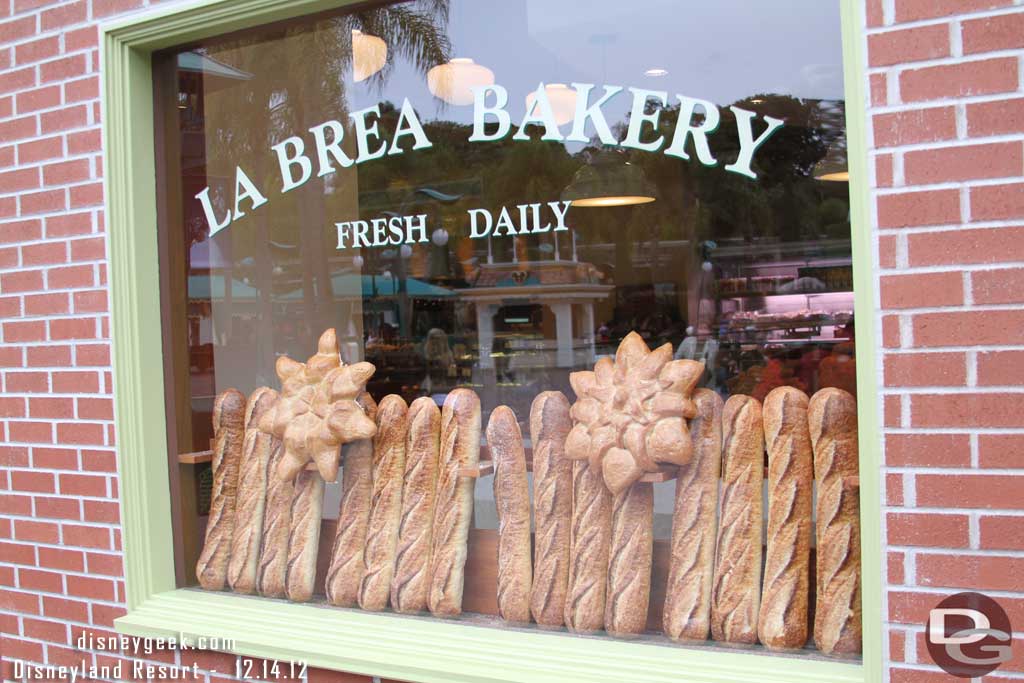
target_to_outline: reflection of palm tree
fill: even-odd
[[[220,107],[210,111],[206,124],[207,148],[227,166],[242,165],[260,187],[276,191],[276,164],[272,163],[269,147],[328,119],[346,120],[347,106],[345,84],[352,71],[352,29],[382,38],[388,46],[387,63],[369,81],[381,89],[398,58],[406,59],[420,73],[449,58],[450,46],[446,33],[450,0],[420,0],[412,3],[363,10],[298,26],[288,26],[271,35],[263,32],[208,48],[218,59],[255,75],[252,79],[231,90]],[[333,295],[327,258],[333,251],[325,224],[325,188],[323,179],[314,175],[303,187],[279,198],[273,207],[269,205],[253,214],[254,229],[233,234],[236,261],[246,254],[254,255],[260,299],[259,358],[263,369],[272,369],[274,354],[271,299],[273,284],[270,239],[293,243],[298,230],[301,248],[301,275],[305,329],[299,342],[309,347],[318,331],[333,324]],[[281,224],[271,224],[275,215],[285,217]]]

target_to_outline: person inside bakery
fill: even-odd
[[[443,330],[435,327],[429,330],[423,345],[423,355],[426,367],[426,374],[421,383],[421,390],[428,395],[446,393],[449,387],[449,378],[454,375],[454,356],[450,346],[447,333]]]

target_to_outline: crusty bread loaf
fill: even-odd
[[[574,632],[585,633],[597,631],[604,628],[606,594],[611,533],[612,497],[605,485],[600,467],[593,467],[585,459],[573,462],[573,473],[569,576],[564,618],[565,625]]]
[[[605,617],[605,628],[610,634],[623,635],[639,634],[645,630],[649,605],[653,543],[653,484],[644,482],[636,482],[624,491],[614,496],[612,510],[612,529],[609,562]]]
[[[565,456],[565,440],[571,427],[570,408],[567,398],[561,392],[549,391],[540,394],[533,400],[530,416],[533,473],[535,545],[530,605],[533,618],[541,627],[558,627],[563,626],[568,579],[572,506],[572,474],[573,462]]]
[[[716,520],[722,444],[722,400],[713,390],[699,389],[692,396],[698,413],[689,426],[694,453],[692,462],[679,469],[676,481],[670,552],[669,570],[663,619],[663,630],[666,636],[676,640],[706,640],[709,634],[711,595],[716,537]]]
[[[325,483],[318,471],[304,468],[294,480],[294,494],[291,513],[291,529],[289,537],[288,560],[286,579],[286,590],[288,599],[295,602],[307,602],[313,595],[321,526]]]
[[[763,421],[768,460],[768,505],[767,546],[758,627],[758,639],[769,649],[799,649],[806,644],[808,637],[808,601],[813,472],[813,460],[807,418],[808,397],[795,387],[783,386],[774,389],[766,396],[763,407]]]
[[[359,604],[364,610],[379,611],[387,606],[394,567],[402,503],[402,493],[405,465],[407,422],[407,404],[400,396],[393,394],[384,397],[378,406],[376,417],[377,432],[373,439],[374,448],[373,463],[373,490],[364,555],[365,568],[360,587]]]
[[[728,643],[751,644],[757,642],[757,623],[759,608],[762,548],[764,440],[761,403],[749,396],[733,394],[723,406],[723,468],[720,516],[712,597],[711,631],[714,640]]]
[[[408,411],[408,431],[406,443],[406,463],[404,477],[401,518],[399,528],[394,575],[392,581],[390,598],[391,606],[396,612],[409,613],[421,612],[427,608],[431,544],[431,528],[438,467],[441,414],[436,404],[431,397],[421,397],[412,402]]]
[[[499,406],[492,411],[487,427],[486,434],[494,468],[493,487],[499,527],[499,536],[497,552],[497,595],[498,613],[504,620],[512,622],[530,622],[530,594],[532,578],[529,489],[521,431],[513,411],[506,406]]]
[[[284,454],[283,445],[277,440],[268,460],[267,489],[257,583],[257,592],[264,597],[281,598],[286,597],[286,580],[289,539],[291,528],[291,508],[294,495],[294,482],[281,477],[277,467]]]
[[[245,397],[236,389],[229,389],[216,396],[213,412],[214,441],[213,446],[213,480],[210,509],[203,548],[196,566],[196,573],[200,586],[208,590],[224,590],[226,583],[234,524],[239,464],[242,456],[245,428]]]
[[[280,442],[274,437],[259,430],[258,425],[263,415],[273,407],[278,397],[277,391],[262,386],[251,393],[247,403],[245,419],[246,430],[238,479],[235,519],[228,570],[228,583],[232,590],[239,593],[250,594],[255,592],[262,537],[267,488],[268,465],[272,452],[280,447]]]
[[[336,532],[331,554],[331,560],[325,583],[325,591],[329,602],[333,605],[351,607],[357,604],[360,584],[364,571],[364,549],[370,512],[372,491],[373,445],[372,438],[345,444],[342,448],[342,492],[339,508]],[[377,406],[368,393],[362,393],[357,401],[368,417],[375,421]]]
[[[458,475],[461,467],[476,466],[479,461],[481,415],[479,398],[471,389],[459,388],[449,393],[442,408],[438,481],[432,527],[431,578],[428,606],[433,614],[441,616],[461,614],[468,533],[472,520],[475,479]]]
[[[817,517],[817,589],[814,635],[815,646],[823,653],[859,653],[862,648],[859,499],[859,489],[855,480],[859,473],[857,419],[856,404],[853,396],[841,389],[829,388],[818,391],[810,400],[808,411],[810,433],[814,454],[814,469],[818,484]]]

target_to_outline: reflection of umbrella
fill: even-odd
[[[188,279],[188,299],[193,300],[222,300],[226,297],[225,284],[225,278],[220,275],[190,275]],[[231,283],[231,296],[235,301],[250,300],[255,301],[258,297],[258,290],[251,286],[232,278]]]
[[[337,298],[351,298],[357,296],[364,298],[396,296],[399,292],[398,281],[394,278],[373,277],[369,275],[348,274],[335,274],[331,279],[333,292]],[[449,289],[438,286],[413,278],[406,278],[406,292],[411,298],[427,299],[448,298],[455,294]],[[302,290],[295,290],[280,297],[275,298],[279,301],[294,301],[302,298]]]
[[[779,293],[790,293],[819,292],[826,291],[828,288],[826,284],[819,279],[805,276],[784,284],[778,288]]]

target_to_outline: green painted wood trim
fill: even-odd
[[[880,683],[883,679],[883,623],[882,578],[886,575],[882,546],[883,533],[881,480],[882,440],[880,429],[881,400],[877,364],[876,283],[874,266],[876,255],[871,217],[868,172],[866,61],[864,29],[866,25],[863,0],[841,0],[846,114],[853,271],[855,298],[857,383],[860,480],[863,652],[865,683]]]
[[[236,639],[235,652],[283,660],[296,659],[318,666],[403,680],[438,682],[592,683],[599,680],[639,683],[679,683],[686,680],[709,683],[859,683],[863,680],[860,665],[820,659],[770,656],[718,647],[683,647],[499,627],[491,628],[424,617],[404,617],[195,590],[181,590],[159,595],[117,622],[118,628],[135,634],[152,635],[181,632],[187,636],[231,634]]]
[[[126,17],[102,26],[102,84],[116,420],[128,615],[116,620],[117,631],[139,635],[201,635],[235,639],[237,653],[273,658],[303,660],[314,666],[417,681],[587,681],[611,679],[643,683],[692,681],[752,683],[872,682],[881,680],[881,539],[871,533],[865,541],[865,664],[766,655],[711,647],[691,648],[469,625],[426,618],[407,618],[174,588],[158,292],[156,288],[157,255],[151,52],[247,27],[341,6],[352,0],[206,0],[182,6],[169,6]],[[879,471],[877,383],[874,368],[874,286],[866,188],[866,145],[864,141],[863,76],[860,0],[842,0],[851,161],[851,208],[854,236],[862,474]],[[877,478],[861,477],[863,528],[880,528],[880,496]]]

